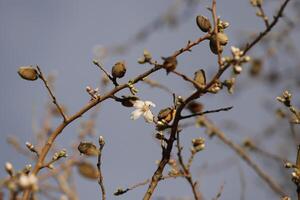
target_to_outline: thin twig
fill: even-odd
[[[182,148],[180,144],[180,135],[178,130],[177,132],[177,137],[176,139],[177,143],[177,147],[178,151],[177,154],[179,163],[183,171],[184,175],[185,178],[190,185],[194,196],[195,200],[198,200],[202,199],[197,187],[197,182],[194,182],[191,174],[189,169],[185,164],[183,160],[182,153],[181,154]]]
[[[279,195],[284,196],[285,192],[283,191],[281,186],[273,180],[273,178],[266,174],[250,157],[244,150],[241,146],[236,144],[232,141],[219,129],[210,121],[208,119],[204,118],[202,122],[203,122],[205,127],[209,130],[224,143],[237,153],[256,173],[259,176],[264,180],[273,191]]]
[[[232,109],[234,107],[232,106],[228,106],[230,107],[218,108],[220,109],[209,110],[197,113],[191,114],[192,115],[181,116],[181,119],[185,119],[197,116],[199,116],[207,114],[220,112],[224,111],[228,111]]]
[[[262,5],[258,4],[257,7],[258,8],[260,13],[261,13],[261,17],[263,20],[267,29],[269,26],[269,21],[267,16],[266,16],[263,8]]]
[[[56,98],[53,93],[52,90],[51,90],[49,85],[40,68],[38,67],[40,66],[36,66],[37,69],[39,73],[39,77],[43,82],[45,86],[48,91],[48,92],[52,99],[53,104],[54,103],[62,117],[63,117],[64,123],[68,119],[62,108],[57,101]]]
[[[102,151],[105,144],[104,139],[102,143],[100,139],[99,140],[99,146],[100,144],[98,158],[97,167],[99,174],[98,182],[100,186],[102,194],[102,200],[105,200],[106,198],[106,194],[104,185],[103,176],[101,169],[101,163]]]
[[[151,181],[151,179],[147,179],[143,181],[135,184],[125,189],[123,189],[119,188],[114,194],[116,196],[122,195],[136,188],[143,186],[147,184]],[[175,176],[173,175],[166,175],[168,176],[164,176],[160,178],[160,181],[171,178],[176,178],[182,176],[180,175]]]
[[[218,56],[218,60],[219,68],[222,68],[223,66],[221,51],[221,46],[218,38],[217,35],[219,31],[218,28],[218,18],[216,12],[216,0],[213,0],[212,3],[212,7],[211,12],[212,10],[212,15],[213,19],[214,27],[213,31],[216,38],[217,50]]]
[[[185,80],[193,84],[195,84],[193,85],[197,88],[195,89],[203,89],[203,86],[199,85],[197,82],[185,75],[175,70],[171,71],[171,72],[181,77]]]
[[[225,183],[221,184],[220,188],[218,192],[219,193],[217,193],[215,198],[212,199],[214,200],[218,200],[221,196],[224,189],[224,187]]]
[[[279,19],[279,18],[283,16],[283,12],[287,5],[290,0],[285,0],[282,5],[281,5],[279,10],[276,15],[275,15],[273,20],[271,24],[262,32],[250,43],[246,44],[245,48],[243,48],[243,51],[244,55],[256,44],[265,36],[268,34],[277,23]]]
[[[115,81],[117,80],[113,78],[104,68],[105,67],[101,67],[103,66],[96,60],[93,60],[93,64],[94,64],[101,70],[102,70],[112,83],[116,86],[120,85]]]

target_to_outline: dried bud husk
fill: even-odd
[[[133,107],[134,104],[136,100],[138,100],[140,99],[136,96],[122,96],[122,99],[120,101],[123,106],[128,107]]]
[[[211,52],[217,55],[218,54],[218,50],[216,40],[213,40],[211,37],[209,44]],[[222,53],[223,51],[223,46],[221,45],[219,45],[219,53]]]
[[[126,71],[126,67],[124,62],[117,62],[112,68],[112,76],[115,78],[121,78],[125,75]]]
[[[169,107],[164,109],[163,109],[159,112],[158,116],[158,120],[160,121],[164,121],[162,122],[168,123],[172,121],[175,115],[175,109],[173,109]]]
[[[77,163],[77,167],[79,174],[86,178],[95,180],[96,179],[99,177],[99,173],[95,166],[88,162],[84,161]]]
[[[205,71],[202,69],[199,70],[194,73],[194,81],[198,83],[199,85],[204,87],[206,84],[206,78]],[[195,87],[197,87],[196,85]]]
[[[163,68],[165,68],[167,72],[167,74],[176,69],[178,63],[176,57],[172,56],[166,58],[162,57],[163,61],[164,59]]]
[[[196,153],[203,150],[205,147],[205,139],[201,138],[197,138],[192,140],[192,146],[193,144],[192,150],[191,148],[192,153]]]
[[[26,80],[33,81],[38,79],[38,73],[36,69],[34,67],[30,66],[21,66],[23,67],[19,67],[18,73],[22,78]]]
[[[82,154],[89,156],[98,156],[99,152],[99,151],[95,145],[93,143],[89,142],[80,142],[79,146],[78,147],[79,152]]]
[[[203,111],[203,106],[204,108],[203,104],[199,103],[195,101],[190,102],[187,106],[187,107],[190,112],[196,114],[194,113],[199,113]]]
[[[196,22],[198,26],[203,32],[206,32],[210,31],[211,27],[211,24],[208,18],[204,16],[200,15],[196,17]]]

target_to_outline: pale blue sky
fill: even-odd
[[[96,86],[101,73],[92,63],[94,45],[112,45],[124,42],[153,19],[163,13],[175,1],[145,0],[91,0],[87,1],[71,0],[53,0],[49,1],[29,0],[0,0],[0,82],[1,86],[0,121],[1,130],[0,151],[0,167],[7,161],[12,162],[17,169],[29,163],[6,144],[5,137],[9,135],[17,135],[23,143],[32,140],[32,117],[37,116],[39,123],[44,113],[43,106],[47,103],[48,95],[40,82],[27,82],[20,79],[16,72],[20,65],[38,64],[46,74],[53,72],[57,74],[55,93],[59,101],[68,106],[70,112],[75,113],[90,99],[84,90],[87,85]],[[98,135],[102,134],[106,138],[107,144],[104,151],[103,171],[108,195],[108,199],[141,199],[146,187],[142,187],[120,197],[115,197],[111,194],[119,186],[129,186],[151,176],[156,166],[154,161],[160,159],[160,148],[152,137],[154,130],[153,126],[145,124],[143,120],[132,121],[128,118],[132,109],[124,108],[114,102],[105,102],[101,107],[97,121]],[[271,121],[270,115],[264,112],[260,106],[263,99],[273,100],[281,92],[281,88],[272,90],[267,93],[265,87],[258,88],[256,83],[250,82],[247,90],[231,97],[225,92],[216,96],[209,95],[202,100],[208,109],[234,105],[235,109],[225,114],[216,114],[212,118],[219,122],[223,120],[236,120],[248,131],[243,133],[234,132],[227,134],[239,141],[251,131],[258,133],[263,125]],[[202,34],[196,25],[194,17],[188,19],[177,27],[160,29],[143,42],[134,47],[127,54],[105,59],[104,64],[108,69],[120,58],[128,63],[127,79],[145,70],[148,66],[140,66],[135,62],[146,47],[156,59],[169,55],[175,50],[184,46],[188,40],[194,40]],[[207,150],[198,155],[193,170],[196,178],[200,180],[200,189],[208,200],[217,193],[221,184],[225,182],[223,199],[238,199],[240,187],[237,164],[223,172],[201,177],[197,176],[199,166],[206,162],[214,163],[234,154],[217,140],[207,140]],[[227,0],[218,2],[218,11],[222,18],[230,22],[230,27],[227,32],[230,38],[229,46],[236,45],[242,31],[257,31],[262,29],[264,24],[256,18],[254,9],[250,7],[248,1]],[[207,51],[208,43],[205,43],[179,58],[178,70],[191,75],[199,68],[205,68],[210,74],[216,70],[216,60],[214,55]],[[273,193],[255,174],[251,169],[241,162],[240,166],[244,170],[247,181],[246,199],[267,199]],[[179,197],[192,195],[190,189],[183,179],[175,179],[160,184],[154,196]],[[154,102],[158,106],[154,110],[155,114],[162,108],[170,105],[172,98],[159,90],[153,90],[146,86],[136,85],[141,90],[140,97]],[[159,72],[151,77],[166,84],[180,95],[186,95],[192,88],[181,80],[171,75],[166,77],[164,72]],[[87,181],[77,177],[78,187],[81,199],[99,199],[100,192],[96,182]],[[58,141],[63,146],[69,145],[76,136],[76,129],[83,117],[64,130]],[[191,138],[204,135],[202,130],[188,127],[184,144],[188,150]],[[210,15],[205,7],[210,5],[211,1],[203,0],[196,9],[192,16],[199,14]],[[5,176],[4,170],[0,170],[1,177]],[[250,125],[247,121],[252,121],[256,126]],[[271,3],[270,7],[274,8],[275,3]]]

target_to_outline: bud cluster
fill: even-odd
[[[203,138],[195,138],[197,139],[192,139],[192,145],[191,152],[194,154],[198,152],[203,150],[205,147],[205,139]]]

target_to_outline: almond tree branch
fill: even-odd
[[[105,144],[103,139],[103,142],[101,142],[103,143],[99,142],[100,147],[99,148],[98,160],[97,167],[99,174],[98,183],[100,186],[102,193],[102,200],[105,200],[106,198],[106,194],[104,185],[103,176],[101,168],[101,163],[102,151]]]
[[[217,35],[219,31],[218,28],[218,18],[216,12],[216,0],[213,0],[212,3],[212,10],[211,8],[214,25],[214,29],[213,30],[214,34],[216,37],[217,50],[218,56],[218,63],[220,68],[222,68],[223,67],[221,51],[221,46],[218,38]]]
[[[259,176],[263,179],[274,192],[281,196],[285,196],[285,192],[283,191],[281,186],[277,183],[258,166],[250,157],[244,150],[240,145],[236,144],[228,138],[226,136],[222,131],[215,126],[212,122],[205,118],[204,118],[202,122],[207,129],[217,137],[224,143],[237,153],[256,173]]]
[[[142,200],[149,200],[151,197],[156,187],[166,165],[169,161],[174,142],[180,119],[181,112],[188,103],[193,100],[206,93],[207,93],[208,89],[213,85],[230,66],[228,63],[227,65],[219,69],[210,82],[206,86],[204,89],[197,91],[191,95],[177,108],[176,113],[174,120],[172,124],[171,132],[168,140],[166,149],[163,150],[161,160],[157,168],[152,177],[151,181],[147,190]],[[284,9],[289,1],[290,0],[286,0],[282,5],[279,11],[270,26],[245,48],[243,52],[244,55],[271,30],[275,25],[282,14]],[[194,44],[189,42],[186,48],[183,48],[173,54],[173,56],[179,55],[183,52],[189,50],[188,46],[193,46],[197,44]],[[208,33],[204,38],[208,39],[211,36]],[[277,185],[274,188],[281,190]],[[269,180],[268,178],[265,179]]]
[[[211,110],[209,110],[197,113],[191,114],[192,115],[181,116],[181,119],[185,119],[197,116],[199,116],[211,113],[215,113],[224,111],[228,111],[232,109],[234,107],[232,106],[228,107],[227,107]]]
[[[63,110],[57,101],[56,98],[53,93],[52,90],[51,90],[49,85],[41,70],[37,65],[36,67],[39,73],[39,75],[38,73],[40,79],[42,80],[45,86],[48,91],[48,92],[52,99],[53,104],[54,103],[62,117],[63,117],[64,122],[68,121],[67,120],[67,117]]]
[[[187,181],[190,185],[192,189],[192,190],[195,200],[199,200],[202,199],[201,195],[198,190],[197,185],[198,185],[197,182],[193,182],[192,173],[191,175],[189,167],[186,166],[183,160],[182,153],[182,148],[180,144],[180,135],[178,130],[177,132],[177,136],[176,141],[177,139],[177,145],[178,152],[177,154],[179,163],[183,171],[184,176]]]

